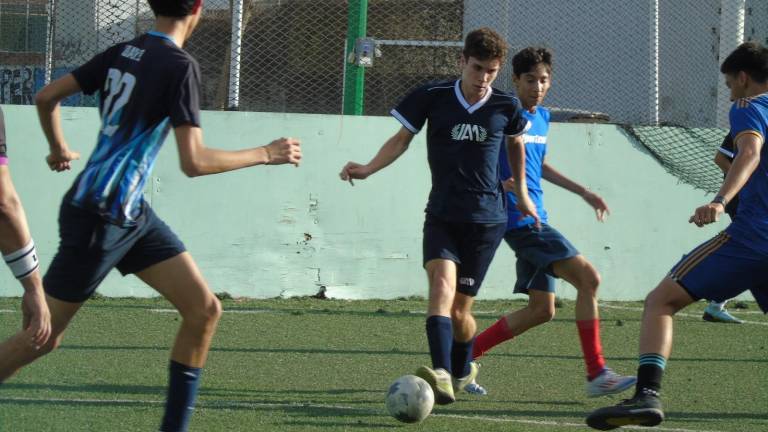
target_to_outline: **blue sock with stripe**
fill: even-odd
[[[451,363],[451,356],[453,339],[452,328],[452,323],[449,317],[435,315],[427,318],[426,323],[426,330],[432,363],[434,369],[440,368],[445,369],[448,373],[452,372]]]
[[[666,364],[666,360],[662,355],[654,353],[640,354],[635,397],[647,394],[658,396],[660,391],[662,378]]]
[[[463,378],[469,375],[471,368],[470,364],[472,360],[472,355],[475,338],[473,338],[466,342],[461,342],[454,340],[452,348],[451,357],[452,366],[453,370],[451,372],[454,378]]]
[[[190,367],[171,360],[169,368],[169,382],[166,406],[162,424],[160,430],[163,432],[186,432],[188,428],[188,424],[194,408],[202,369]]]

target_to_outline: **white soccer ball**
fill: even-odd
[[[417,423],[422,421],[431,413],[434,403],[434,394],[429,384],[423,379],[413,375],[406,375],[397,379],[390,386],[386,398],[386,405],[389,412],[393,417],[402,422],[409,423]]]

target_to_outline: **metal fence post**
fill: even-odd
[[[232,110],[238,110],[240,103],[240,77],[243,31],[244,4],[244,0],[234,0],[233,4],[232,13],[231,46],[228,103],[228,108]]]
[[[659,11],[659,0],[650,0],[651,13],[650,32],[650,61],[651,65],[650,74],[650,110],[649,123],[652,125],[659,125],[660,96],[659,77],[660,73],[659,44],[659,22],[660,18]]]
[[[368,0],[349,0],[348,13],[348,24],[346,48],[344,81],[343,112],[346,115],[362,115],[364,104],[364,88],[365,68],[349,62],[350,56],[354,51],[357,38],[366,36],[367,32],[367,18]]]
[[[48,0],[48,16],[46,28],[47,33],[46,36],[46,40],[44,72],[44,85],[48,85],[52,79],[54,40],[55,35],[54,31],[55,27],[56,0]]]
[[[720,11],[721,9],[719,40],[719,58],[718,67],[733,50],[744,41],[745,16],[746,0],[721,0]],[[729,128],[729,112],[731,104],[729,89],[725,86],[724,81],[718,73],[717,88],[717,116],[716,120],[718,128]]]

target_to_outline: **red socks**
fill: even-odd
[[[582,320],[576,321],[587,371],[588,380],[592,380],[602,373],[605,368],[605,361],[602,353],[602,349],[600,337],[600,329],[599,320]]]
[[[477,336],[473,348],[473,359],[477,359],[483,356],[488,351],[495,346],[514,337],[514,335],[509,328],[506,317],[504,316]]]

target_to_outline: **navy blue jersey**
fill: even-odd
[[[727,158],[729,162],[733,162],[734,159],[737,152],[734,143],[733,138],[730,132],[726,134],[721,145],[718,150],[720,152]],[[735,218],[737,213],[738,207],[738,193],[729,201],[725,207],[726,213],[733,219]]]
[[[130,41],[118,44],[97,55],[87,63],[71,72],[85,94],[92,94],[99,90],[99,109],[102,120],[96,146],[84,170],[78,177],[69,195],[74,205],[96,212],[110,222],[124,226],[134,225],[143,208],[143,189],[153,167],[158,153],[171,127],[186,125],[199,126],[200,73],[198,64],[189,54],[177,46],[171,38],[161,33],[151,32]]]
[[[541,223],[548,223],[548,216],[543,204],[543,190],[541,185],[542,171],[547,151],[547,139],[550,122],[550,112],[546,108],[538,106],[533,114],[526,110],[522,113],[531,126],[523,136],[525,144],[526,170],[526,181],[529,197],[536,207]],[[535,223],[531,216],[523,217],[516,207],[517,201],[514,192],[507,192],[508,204],[507,212],[508,218],[507,225],[508,229],[518,228]],[[499,160],[501,180],[505,180],[513,176],[512,175],[508,162],[506,149],[502,147]]]
[[[425,211],[450,222],[501,223],[506,221],[504,192],[499,179],[499,152],[507,136],[517,136],[525,131],[528,123],[523,116],[518,99],[508,93],[495,89],[490,89],[483,99],[471,106],[465,99],[460,88],[460,80],[422,86],[406,96],[390,113],[406,128],[414,134],[418,133],[427,121],[427,142],[428,160],[431,172],[432,187]]]
[[[6,151],[7,153],[6,142],[5,128],[4,121],[4,117],[3,112],[1,107],[0,110],[0,158],[7,158]]]
[[[768,146],[763,144],[761,151],[759,164],[746,183],[738,193],[739,199],[738,213],[736,218],[726,231],[735,240],[763,255],[768,255]],[[741,135],[752,134],[760,138],[764,144],[768,127],[768,95],[761,95],[753,98],[743,99],[734,102],[729,115],[732,139],[736,142]]]

